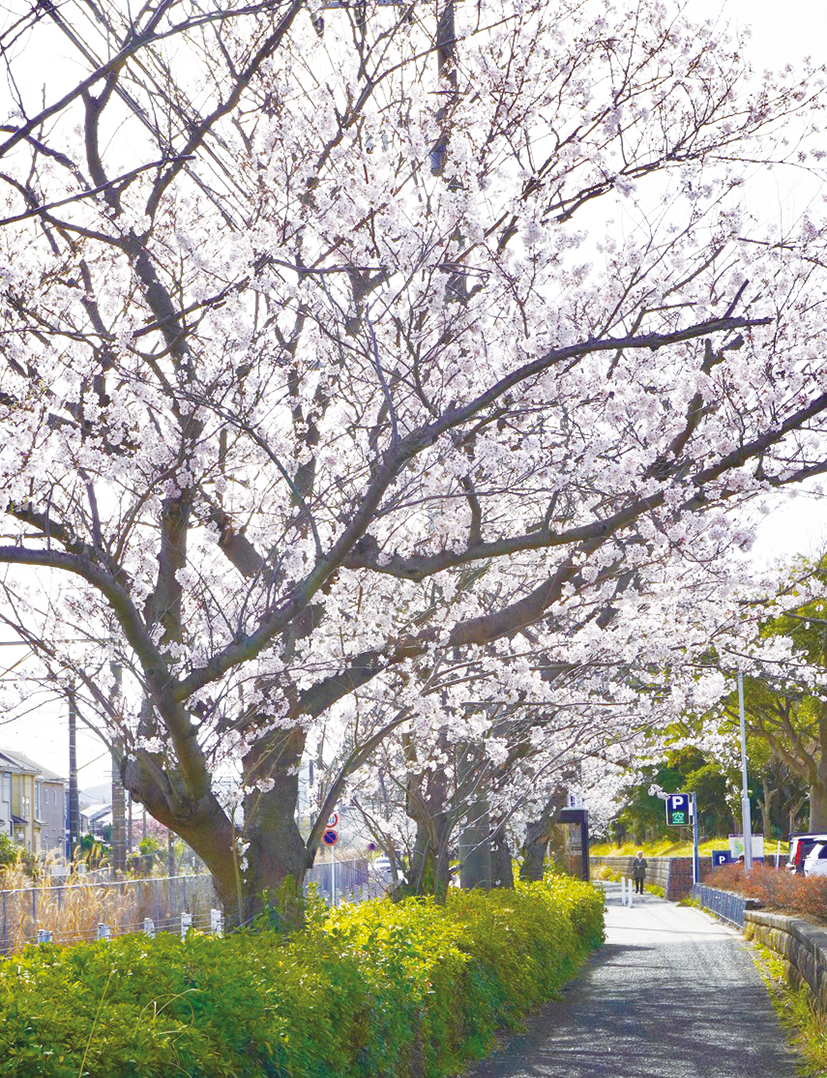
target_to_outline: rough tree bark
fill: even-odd
[[[522,860],[519,874],[521,879],[529,881],[542,881],[546,858],[546,851],[554,821],[565,804],[566,788],[558,785],[552,792],[536,819],[527,823],[524,842],[520,852]]]

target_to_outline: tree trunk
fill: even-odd
[[[522,851],[522,863],[520,867],[519,875],[522,880],[533,882],[542,880],[544,871],[550,824],[550,819],[542,818],[528,822],[526,826],[526,835]]]
[[[513,861],[508,842],[505,824],[501,823],[494,832],[491,839],[491,877],[492,887],[503,889],[514,889]]]
[[[491,830],[488,800],[482,799],[471,804],[459,840],[460,884],[463,889],[480,888],[488,891],[492,885],[492,863]]]
[[[765,842],[770,841],[772,834],[771,812],[772,804],[779,790],[771,790],[767,779],[765,776],[762,780],[763,799],[759,799],[758,803],[761,812],[763,832]]]
[[[458,843],[458,850],[460,865],[460,886],[467,890],[478,888],[489,890],[491,886],[492,872],[491,827],[488,798],[489,782],[489,768],[480,746],[472,743],[458,747],[455,756],[457,763],[456,799],[467,805]]]
[[[398,890],[399,895],[431,895],[441,902],[445,900],[450,880],[449,861],[447,846],[452,828],[449,813],[445,811],[441,811],[417,821],[417,832],[407,880]]]
[[[243,803],[244,817],[243,829],[235,826],[230,814],[210,791],[198,800],[188,795],[178,774],[164,771],[151,760],[126,760],[122,766],[124,784],[154,817],[181,837],[202,859],[212,875],[216,892],[223,906],[226,928],[238,927],[269,908],[274,926],[289,931],[303,924],[302,885],[312,860],[294,818],[298,792],[298,769],[306,735],[298,728],[277,731],[258,740],[244,758],[244,774],[247,785]]]
[[[121,772],[124,785],[154,818],[182,838],[201,858],[211,873],[216,891],[224,907],[225,923],[228,928],[244,921],[244,889],[234,852],[235,840],[234,829],[226,812],[211,792],[198,801],[186,797],[183,791],[176,789],[176,776],[147,766],[145,761],[129,759],[122,764]]]
[[[525,840],[521,851],[522,861],[519,874],[521,879],[529,881],[542,881],[545,864],[546,850],[554,820],[565,802],[565,789],[559,785],[552,793],[542,809],[538,818],[527,823]]]
[[[827,832],[827,783],[818,782],[810,785],[810,807],[809,828],[810,832]]]
[[[395,890],[396,895],[432,895],[440,902],[446,898],[450,878],[449,845],[456,821],[448,790],[448,779],[445,771],[439,770],[416,774],[408,772],[406,806],[407,815],[416,823],[416,835],[406,881]]]

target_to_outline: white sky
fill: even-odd
[[[687,0],[686,9],[689,18],[729,20],[737,31],[750,24],[753,29],[752,39],[744,43],[744,54],[758,70],[794,65],[811,53],[819,61],[827,35],[827,2],[818,0],[729,0],[723,3],[712,0]],[[827,497],[812,489],[784,496],[761,520],[753,556],[760,562],[772,561],[779,555],[810,554],[820,550],[827,540]],[[54,771],[68,776],[68,726],[65,704],[43,705],[36,713],[11,723],[0,722],[0,746],[16,748]],[[101,742],[79,725],[78,740],[79,785],[83,788],[97,784],[110,778],[110,762]],[[800,189],[761,187],[762,198],[774,204],[765,206],[769,212],[797,216],[811,199],[821,194],[803,179]],[[26,648],[0,646],[0,676],[25,654]],[[0,643],[10,635],[0,633]]]

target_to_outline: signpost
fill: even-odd
[[[682,792],[667,795],[665,802],[667,826],[688,826],[691,822],[693,830],[693,883],[699,883],[699,862],[698,839],[697,808],[695,791],[690,794]]]
[[[746,843],[743,835],[729,835],[729,850],[732,861],[739,861],[742,857],[746,864]],[[750,835],[751,860],[759,859],[764,860],[765,855],[763,835]]]
[[[698,832],[697,809],[696,793],[692,790],[691,799],[691,810],[693,830],[693,884],[700,884],[699,869],[699,849]]]
[[[335,854],[333,848],[338,840],[338,831],[331,824],[331,819],[334,823],[338,823],[338,817],[336,813],[332,813],[328,820],[328,826],[322,836],[322,843],[331,849],[331,906],[336,907],[335,867]]]

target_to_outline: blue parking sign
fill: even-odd
[[[712,850],[711,856],[713,869],[725,864],[732,863],[733,859],[729,851],[730,850]]]
[[[687,826],[691,823],[690,816],[690,795],[686,793],[669,794],[666,801],[666,821],[668,826]]]

